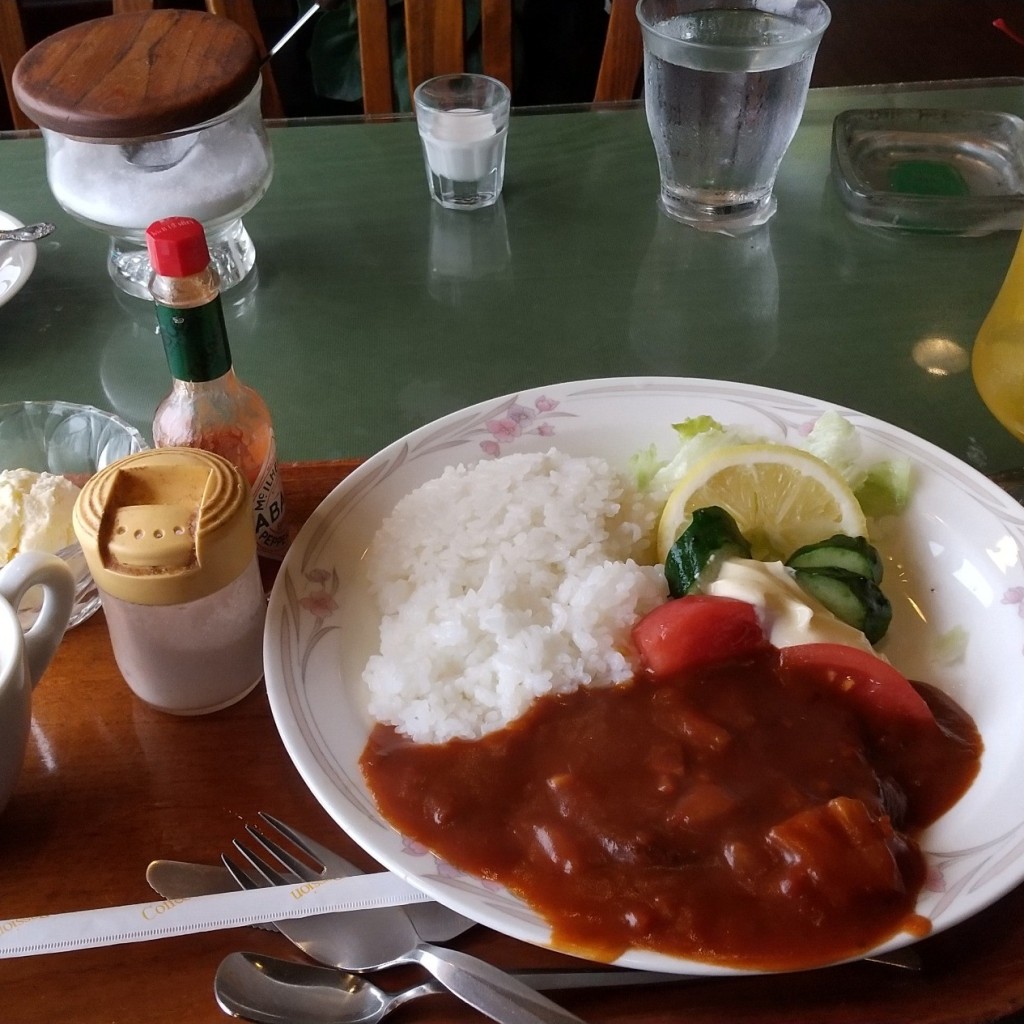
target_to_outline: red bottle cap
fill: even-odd
[[[199,273],[207,267],[210,261],[208,248],[203,227],[199,221],[186,217],[170,217],[152,223],[146,231],[146,241],[151,263],[156,274],[171,277],[184,277]]]

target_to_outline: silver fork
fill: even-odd
[[[403,910],[411,919],[420,936],[431,942],[446,942],[473,927],[477,923],[435,901],[406,905]],[[361,873],[355,865],[335,852],[269,814],[259,811],[259,818],[323,868],[316,878],[345,877]],[[311,880],[305,875],[301,875],[291,866],[297,863],[308,873],[310,866],[294,860],[279,844],[274,844],[256,828],[247,824],[246,831],[252,839],[290,870],[283,880],[290,882]],[[336,923],[313,917],[294,921],[291,931],[303,937],[308,931],[310,938],[296,944],[316,960],[310,946],[319,945],[316,937],[324,926],[333,933],[337,927]],[[237,866],[222,857],[223,863],[241,888],[259,887],[251,875],[241,873]],[[346,921],[353,927],[370,922],[376,910],[346,912]],[[250,854],[236,841],[232,844],[250,862]],[[263,867],[273,870],[265,861]],[[334,934],[333,945],[338,941]]]
[[[370,971],[408,962],[422,965],[455,996],[501,1024],[582,1024],[579,1018],[497,967],[469,955],[424,942],[405,909],[398,907],[346,913],[346,927],[339,927],[336,916],[328,914],[292,921],[277,922],[280,930],[315,959],[347,971]],[[221,860],[243,888],[288,884],[289,878],[237,839],[232,844],[259,876],[257,881],[224,855]],[[308,882],[329,876],[325,865],[315,870],[255,828],[248,827],[247,833],[288,871]],[[279,830],[301,850],[305,846],[295,831],[285,826]],[[263,820],[277,829],[282,823],[264,814]],[[356,914],[362,915],[357,928],[351,918]]]

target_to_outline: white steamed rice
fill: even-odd
[[[369,713],[418,742],[443,742],[456,737],[475,738],[515,720],[540,695],[620,682],[634,674],[629,632],[636,619],[666,599],[662,567],[645,565],[654,514],[626,478],[599,458],[573,458],[553,449],[543,454],[515,454],[473,465],[452,467],[399,501],[372,541],[366,562],[372,590],[382,615],[379,653],[369,658],[364,677],[370,692]]]

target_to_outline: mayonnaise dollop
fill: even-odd
[[[723,560],[717,579],[702,588],[705,593],[742,600],[754,606],[766,635],[773,646],[782,647],[813,643],[838,643],[875,653],[862,632],[842,622],[814,598],[802,590],[782,563],[735,558]]]

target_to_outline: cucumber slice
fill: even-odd
[[[792,554],[786,562],[787,566],[793,569],[835,568],[850,571],[866,578],[877,584],[881,582],[883,572],[882,561],[876,549],[863,537],[854,537],[838,534],[826,540],[802,547]]]
[[[794,570],[794,578],[799,585],[843,622],[862,631],[871,644],[877,643],[885,634],[891,622],[892,612],[891,604],[876,582],[858,573],[835,567],[798,569]]]
[[[701,583],[713,579],[721,560],[730,557],[751,558],[751,548],[731,515],[718,505],[694,510],[689,524],[673,545],[666,559],[665,570],[671,596],[678,597],[699,591]]]

